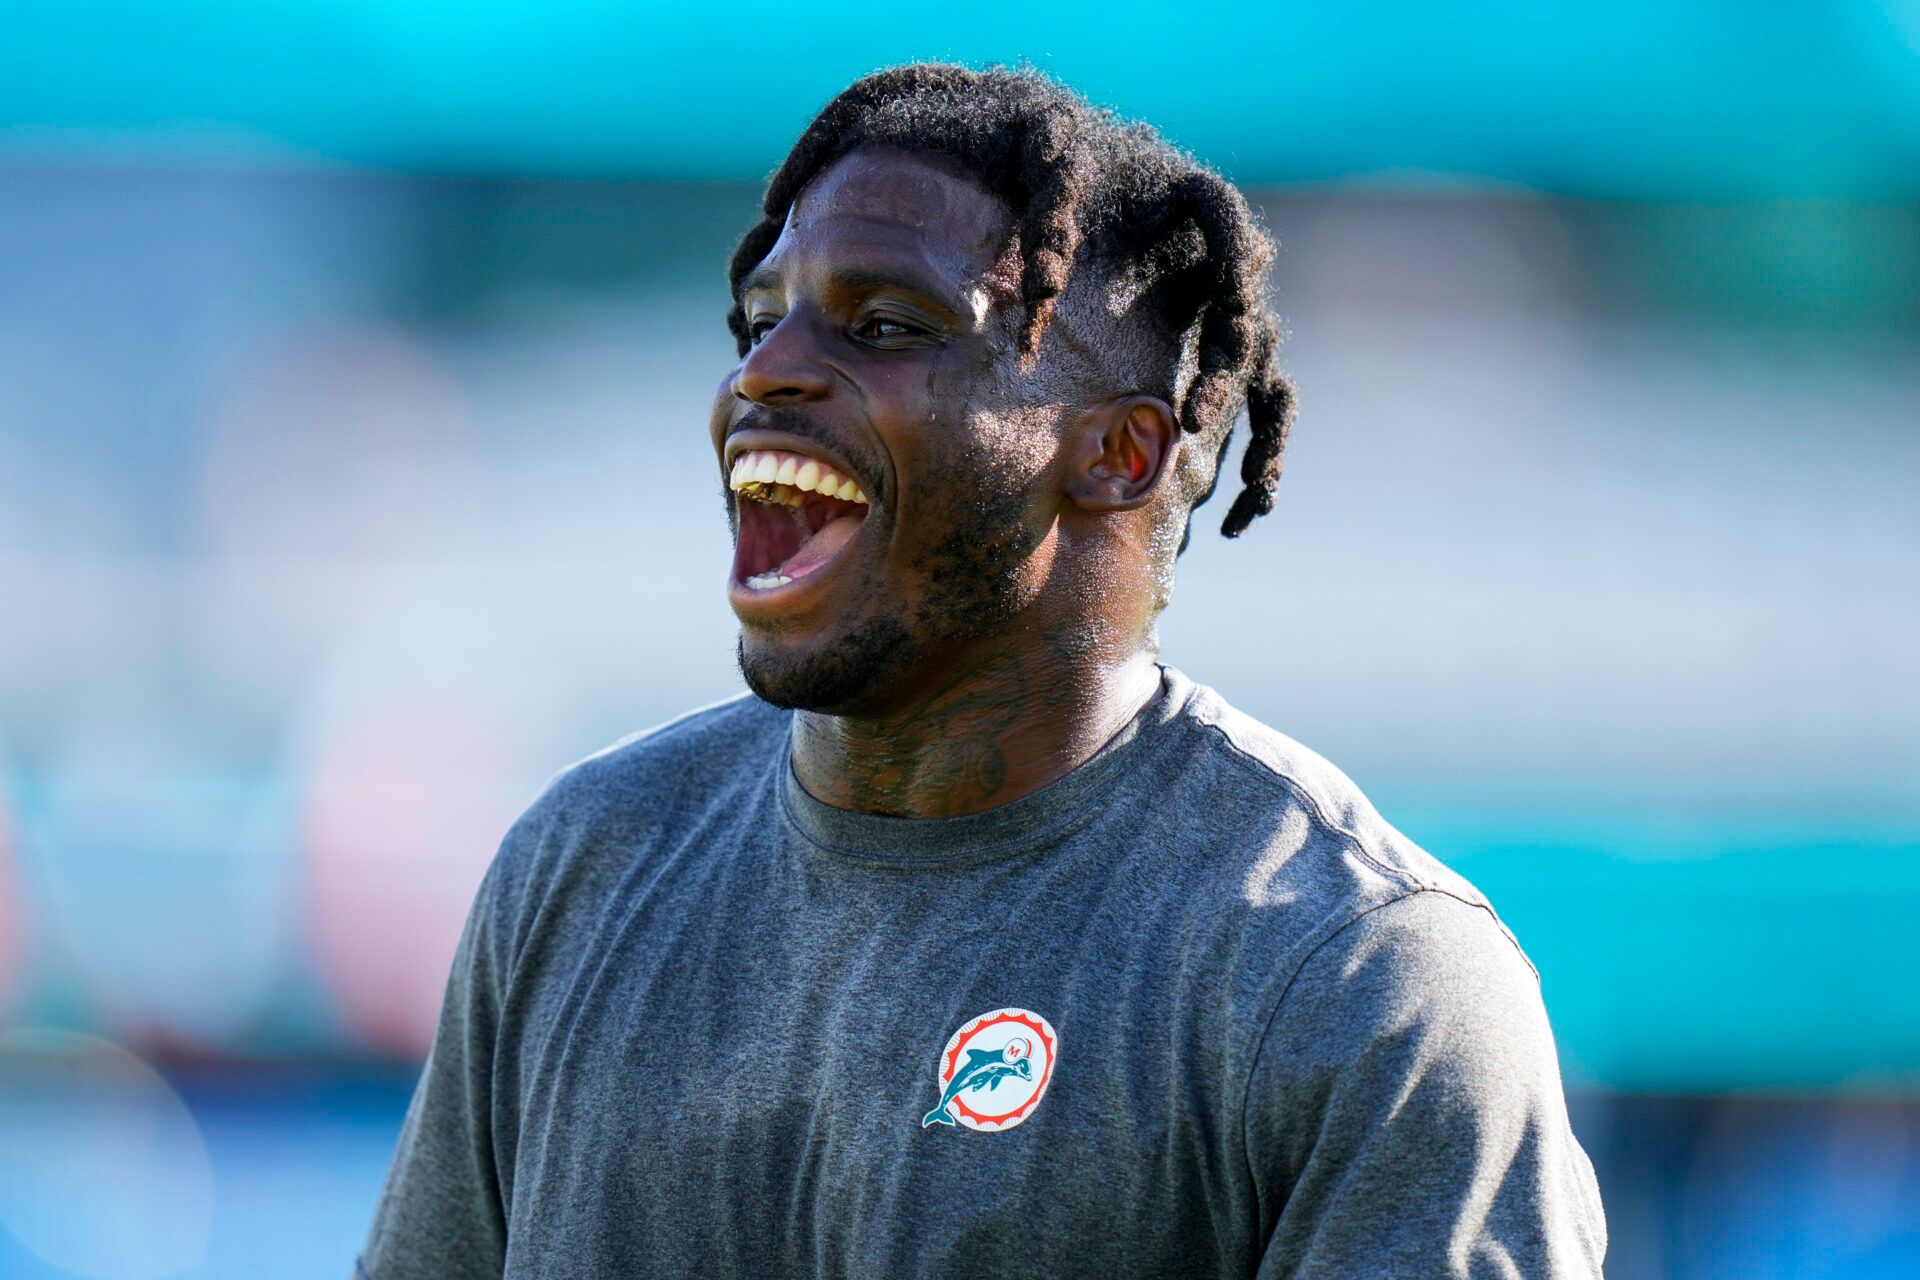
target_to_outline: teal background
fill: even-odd
[[[795,129],[834,87],[878,66],[911,58],[1034,62],[1102,102],[1147,119],[1244,182],[1444,175],[1603,198],[1716,199],[1816,196],[1906,200],[1920,193],[1920,92],[1912,71],[1920,14],[1911,0],[1739,3],[1699,0],[1551,6],[1499,0],[1437,5],[1221,3],[995,3],[901,13],[852,4],[733,3],[722,9],[591,0],[548,6],[419,0],[192,0],[9,0],[0,52],[0,112],[15,148],[150,154],[156,149],[478,174],[709,180],[756,178],[777,164]]]

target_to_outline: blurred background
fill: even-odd
[[[1283,244],[1273,281],[1303,404],[1278,511],[1236,544],[1212,536],[1225,505],[1204,511],[1163,633],[1168,660],[1343,766],[1394,823],[1482,885],[1540,966],[1581,1136],[1604,1184],[1614,1277],[1920,1276],[1920,368],[1920,2],[1413,4],[1023,3],[876,15],[863,8],[399,0],[0,0],[0,1278],[341,1277],[366,1230],[471,894],[505,827],[553,772],[620,735],[735,691],[725,529],[703,420],[729,363],[723,259],[784,149],[823,101],[859,73],[912,56],[1031,61],[1209,159],[1246,187]]]

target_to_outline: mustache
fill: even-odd
[[[823,428],[803,410],[788,405],[760,405],[727,428],[726,439],[747,430],[763,430],[783,433],[802,441],[815,444],[842,457],[856,471],[869,492],[873,492],[875,480],[880,470],[874,459],[854,442]]]
[[[758,406],[730,426],[727,433],[728,438],[738,433],[750,430],[777,431],[823,445],[835,444],[804,411],[785,405]]]

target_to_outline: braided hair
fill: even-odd
[[[1294,388],[1276,364],[1281,331],[1265,300],[1264,281],[1274,248],[1235,186],[1165,141],[1148,125],[1123,121],[1034,70],[917,63],[875,72],[849,86],[820,111],[767,184],[762,217],[739,241],[728,268],[734,301],[727,320],[743,357],[751,343],[739,298],[742,281],[772,250],[794,201],[813,178],[857,147],[876,147],[942,158],[974,176],[1013,210],[1021,260],[1019,353],[1030,363],[1077,263],[1125,283],[1134,307],[1178,353],[1161,387],[1184,432],[1199,437],[1221,431],[1213,468],[1190,505],[1196,508],[1211,495],[1237,413],[1245,406],[1250,437],[1241,468],[1243,487],[1225,517],[1221,532],[1232,539],[1272,508],[1294,412]]]

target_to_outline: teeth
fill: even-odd
[[[751,588],[758,590],[764,590],[789,584],[794,580],[776,570],[752,576],[745,580],[745,584]]]
[[[792,506],[802,506],[805,494],[810,492],[864,504],[869,503],[865,493],[852,479],[841,476],[821,461],[800,455],[757,450],[743,453],[736,458],[729,472],[729,487],[749,498]]]

